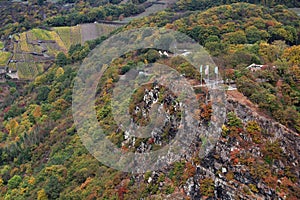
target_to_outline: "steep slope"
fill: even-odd
[[[1,147],[1,195],[7,199],[25,198],[32,199],[46,195],[50,199],[64,198],[87,199],[109,199],[113,198],[122,199],[137,199],[141,198],[152,199],[172,199],[178,197],[195,199],[213,197],[232,199],[240,198],[249,199],[257,198],[268,199],[273,199],[277,197],[292,199],[299,199],[299,172],[298,168],[299,158],[299,135],[260,113],[257,107],[238,92],[228,92],[226,105],[227,120],[222,129],[222,135],[213,150],[203,159],[199,159],[199,149],[203,141],[199,140],[193,143],[191,152],[187,154],[185,158],[160,171],[150,172],[136,175],[115,171],[103,165],[90,155],[82,144],[73,124],[70,106],[71,102],[71,92],[69,88],[73,78],[76,74],[76,66],[54,67],[36,79],[27,89],[28,95],[18,99],[12,106],[5,109],[2,117],[6,120],[2,128],[1,137],[2,142]],[[114,130],[115,125],[109,126],[112,122],[105,103],[110,94],[100,97],[98,104],[100,124],[106,124],[110,130]],[[117,144],[127,138],[123,132],[111,132],[111,140]],[[102,91],[110,91],[111,83],[108,78],[107,82],[103,82]],[[164,141],[164,137],[154,140],[158,144]],[[134,145],[138,149],[142,144],[142,140]],[[140,91],[147,96],[147,90]],[[153,144],[145,142],[146,147]]]
[[[227,114],[226,122],[222,127],[222,133],[216,145],[204,158],[200,158],[200,148],[206,141],[198,137],[192,144],[190,151],[183,155],[181,160],[161,170],[139,174],[124,173],[104,166],[89,153],[83,145],[74,126],[71,109],[72,101],[72,90],[74,79],[82,58],[75,58],[76,55],[86,55],[85,48],[77,44],[67,56],[74,64],[52,65],[48,70],[38,76],[24,88],[24,92],[16,95],[10,105],[5,104],[1,109],[0,118],[0,199],[196,199],[300,199],[299,183],[299,134],[273,119],[265,108],[278,103],[275,89],[283,85],[281,93],[292,100],[285,99],[288,103],[283,105],[297,113],[298,103],[297,99],[299,87],[298,82],[298,46],[290,47],[283,45],[285,52],[294,52],[285,57],[283,52],[275,52],[278,58],[287,58],[287,62],[282,64],[278,69],[259,74],[261,79],[267,79],[265,83],[257,83],[257,75],[243,69],[249,64],[247,60],[239,66],[235,66],[231,62],[227,64],[234,72],[231,77],[238,85],[243,94],[236,91],[227,92],[226,100],[227,104],[220,114]],[[131,52],[113,62],[99,83],[95,108],[99,122],[107,131],[107,137],[124,151],[143,151],[160,148],[174,137],[174,129],[166,127],[166,133],[144,139],[130,140],[124,132],[115,124],[111,111],[112,90],[118,81],[127,71],[151,60],[166,64],[183,73],[195,84],[199,84],[199,73],[185,61],[176,58],[170,59],[160,57],[157,50],[150,50]],[[142,111],[148,110],[148,99],[157,96],[148,94],[156,89],[151,83],[137,90],[131,101],[132,119],[146,124],[147,118],[141,117]],[[221,6],[203,13],[199,13],[167,25],[189,32],[191,28],[207,25],[207,20],[226,7]],[[232,44],[224,39],[222,33],[215,42],[220,43],[220,39],[230,47],[222,52],[227,55],[243,50],[260,57],[257,48],[262,50],[266,46],[271,50],[277,46],[264,41],[247,50],[248,44]],[[207,89],[197,90],[199,101],[199,117],[204,123],[205,128],[209,127],[211,105],[206,101]],[[163,25],[175,20],[165,12],[158,16],[154,16],[133,22],[126,28],[154,23]],[[269,10],[265,11],[261,7],[245,4],[235,4],[231,6],[237,21],[239,13],[249,8],[253,9],[249,14],[257,17],[256,11],[273,14],[286,13],[286,9],[273,13]],[[173,102],[172,93],[164,88],[159,88],[159,102],[172,111],[172,106],[177,105]],[[262,20],[265,25],[270,21],[282,26],[274,17],[265,17],[261,14]],[[264,92],[256,99],[251,94]],[[289,89],[287,94],[283,94],[284,87]],[[170,116],[176,116],[177,112],[170,112]],[[137,105],[142,109],[134,112]],[[205,15],[204,21],[197,21]],[[199,41],[199,35],[195,34],[195,38]],[[239,30],[247,27],[235,27]],[[91,42],[89,47],[97,45]],[[245,54],[237,54],[237,58]],[[231,56],[228,60],[235,61]],[[225,18],[226,23],[231,20]],[[277,82],[281,78],[281,85]],[[298,20],[293,18],[292,23]],[[259,105],[254,104],[255,99]],[[9,92],[5,88],[4,93]]]

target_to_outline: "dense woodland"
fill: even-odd
[[[198,159],[196,152],[191,162],[181,161],[175,163],[166,170],[155,174],[148,172],[142,175],[134,175],[117,171],[105,166],[95,159],[83,146],[74,126],[71,111],[73,82],[80,64],[92,49],[116,32],[133,28],[157,26],[180,31],[188,35],[207,49],[220,69],[224,81],[234,81],[239,91],[253,102],[265,114],[300,135],[300,18],[293,12],[288,10],[287,6],[291,7],[300,6],[298,1],[200,1],[180,1],[170,9],[151,16],[135,20],[124,27],[106,36],[81,44],[71,45],[67,53],[61,52],[57,54],[55,62],[48,70],[38,76],[21,90],[10,80],[8,85],[11,96],[0,109],[0,199],[10,200],[21,199],[136,199],[147,198],[162,199],[167,195],[178,194],[188,179],[196,174],[196,165],[210,163]],[[229,146],[235,141],[242,141],[240,149],[230,152],[229,165],[243,165],[250,173],[246,175],[263,182],[280,196],[284,196],[288,199],[299,199],[299,166],[289,165],[283,170],[272,170],[277,163],[289,164],[287,153],[282,150],[280,140],[270,141],[265,129],[255,121],[243,122],[234,112],[229,112],[222,130],[221,140]],[[36,26],[64,26],[104,19],[109,20],[118,19],[121,15],[128,16],[143,12],[143,6],[128,4],[118,6],[119,1],[93,1],[61,0],[60,3],[75,3],[73,7],[57,14],[61,10],[60,4],[53,4],[40,1],[27,4],[12,3],[5,7],[1,6],[1,32],[2,36],[26,30]],[[192,79],[199,80],[199,75],[184,59],[160,57],[156,48],[128,53],[111,64],[98,86],[96,110],[99,123],[105,127],[112,142],[126,151],[135,151],[143,141],[154,149],[161,147],[150,139],[138,139],[133,147],[127,144],[122,146],[124,139],[123,134],[114,123],[110,105],[112,90],[121,75],[141,64],[156,62],[168,65]],[[200,195],[205,198],[214,197],[215,186],[212,178],[200,179]],[[200,98],[199,108],[202,112],[198,117],[204,120],[210,120],[211,106],[203,103]],[[249,199],[260,192],[253,183],[244,185],[243,192]],[[252,63],[267,65],[265,70],[258,72],[252,72],[245,68]],[[261,157],[254,157],[251,153],[241,153],[254,145],[263,152]],[[132,100],[132,107],[142,101],[143,90],[137,90]],[[237,176],[232,170],[223,174],[226,181],[234,181]],[[168,141],[174,133],[167,127],[162,138],[163,143]],[[138,112],[135,117],[139,123],[146,123]],[[220,156],[216,152],[209,159],[218,160]],[[196,12],[175,13],[173,9],[184,11],[192,10]],[[160,102],[164,102],[165,97],[172,94],[165,92],[165,96],[160,96]],[[241,140],[241,135],[252,139],[246,141]],[[259,4],[237,3],[232,2],[246,2]],[[10,9],[17,9],[16,15]],[[150,177],[154,178],[152,182],[148,182]],[[206,91],[197,91],[205,95]],[[144,1],[133,1],[140,3]]]
[[[21,3],[1,1],[0,4],[0,20],[1,24],[0,31],[0,38],[7,38],[11,34],[19,32],[23,32],[32,28],[39,27],[47,28],[55,26],[71,26],[83,23],[93,22],[99,20],[110,20],[108,21],[116,20],[143,12],[145,10],[145,6],[149,6],[149,4],[145,5],[138,5],[144,2],[142,1],[136,1],[127,4],[119,5],[120,1],[60,1],[56,4],[46,1],[30,1],[27,3]]]
[[[155,16],[129,24],[127,28],[147,26],[151,26],[153,23],[180,31],[185,33],[197,41],[202,45],[214,56],[215,62],[224,69],[224,78],[230,77],[237,82],[239,90],[257,104],[268,113],[283,124],[288,125],[299,131],[300,124],[299,111],[299,68],[296,57],[299,46],[300,33],[299,18],[296,14],[286,9],[282,6],[276,6],[272,10],[249,4],[233,4],[209,9],[208,11],[190,15],[184,18],[176,20],[176,16],[173,16],[166,12],[162,12]],[[271,68],[262,73],[252,74],[244,68],[253,63],[276,66],[276,70]],[[287,91],[287,88],[280,88],[281,83],[289,88],[287,96],[283,98],[281,91]],[[260,84],[255,81],[258,78],[269,80]],[[286,121],[291,118],[293,121]],[[292,117],[288,117],[293,113]]]
[[[176,3],[175,10],[203,10],[211,7],[218,6],[226,4],[230,4],[239,2],[243,2],[261,5],[269,7],[273,7],[277,5],[284,5],[288,7],[298,7],[300,6],[300,2],[296,0],[186,0],[188,1],[182,0],[180,0]]]

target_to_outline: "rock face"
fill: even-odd
[[[222,136],[212,151],[202,160],[201,165],[197,166],[197,171],[193,178],[188,180],[184,191],[193,199],[205,198],[201,189],[201,179],[209,178],[214,180],[214,192],[209,199],[286,199],[295,198],[299,199],[299,164],[300,142],[299,135],[273,120],[260,114],[250,106],[241,101],[241,99],[237,99],[229,94],[227,98],[227,112],[234,112],[244,125],[244,128],[228,135]],[[261,128],[260,141],[255,143],[252,136],[246,132],[247,123],[255,121]],[[278,152],[280,154],[275,156]]]
[[[133,178],[138,182],[142,181],[150,188],[154,188],[155,184],[160,190],[173,185],[175,189],[170,195],[157,196],[151,195],[150,199],[175,199],[175,196],[185,199],[189,198],[194,200],[207,199],[299,199],[300,192],[299,169],[300,139],[298,134],[294,132],[270,118],[260,113],[256,106],[246,99],[243,95],[236,91],[234,95],[232,91],[227,93],[226,100],[226,104],[223,108],[215,107],[219,116],[227,115],[226,120],[221,129],[221,135],[214,139],[217,140],[216,145],[206,146],[213,139],[205,136],[209,136],[210,130],[216,124],[203,122],[197,130],[193,130],[197,136],[191,145],[189,151],[181,155],[179,162],[158,171],[152,172],[150,176],[141,175],[137,175]],[[174,126],[174,131],[168,137],[164,136],[160,130],[152,130],[151,140],[140,142],[139,145],[135,145],[136,141],[125,132],[123,145],[128,145],[128,147],[135,147],[138,152],[147,152],[153,150],[154,145],[161,147],[172,139],[176,133],[176,126]],[[147,117],[152,104],[159,102],[159,87],[146,90],[142,99],[143,104],[135,105],[134,114],[141,112],[143,117]],[[174,113],[167,109],[167,117],[164,124],[176,124]],[[169,96],[165,101],[160,103],[162,106],[175,100]],[[172,105],[179,109],[176,103]],[[217,117],[212,114],[211,119]],[[163,175],[166,179],[160,179]],[[214,138],[218,134],[213,134]],[[218,128],[212,130],[218,131]]]
[[[190,198],[195,200],[204,199],[223,199],[227,200],[236,199],[299,199],[299,188],[300,184],[299,179],[299,164],[300,140],[299,135],[290,130],[272,119],[260,114],[254,105],[228,94],[227,98],[226,113],[232,113],[236,116],[235,120],[239,122],[231,126],[233,120],[228,117],[222,131],[222,135],[212,150],[198,163],[189,160],[198,152],[197,157],[202,157],[199,154],[199,143],[196,142],[192,144],[191,151],[181,157],[187,162],[191,162],[194,167],[195,171],[183,184],[178,186],[178,190],[184,190],[180,194],[186,195],[180,199]],[[158,173],[169,174],[173,167],[154,173],[157,177]],[[250,124],[256,124],[260,129],[253,134]],[[155,177],[152,173],[151,178],[146,180],[150,185],[149,180],[153,183]],[[158,183],[162,189],[167,181]],[[170,196],[164,196],[163,199],[170,199]],[[188,170],[186,165],[185,171]]]

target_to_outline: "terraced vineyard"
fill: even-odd
[[[72,44],[82,44],[86,41],[90,40],[95,39],[103,35],[107,35],[119,26],[116,25],[92,23],[90,24],[84,24],[76,26],[70,27],[55,27],[50,30],[36,28],[29,31],[14,35],[14,40],[17,42],[14,43],[13,58],[11,59],[15,61],[9,64],[9,69],[18,69],[18,74],[21,79],[31,79],[41,72],[53,62],[56,56],[60,52],[66,53]],[[4,65],[8,60],[11,54],[2,55],[3,53],[0,56],[0,66],[3,61]]]
[[[103,24],[96,23],[92,23],[90,24],[85,24],[81,25],[81,42],[83,43],[89,40],[92,40],[97,38],[103,35],[107,35],[108,34],[112,31],[116,29],[118,26],[119,25]]]
[[[3,41],[2,43],[0,40],[0,49],[1,51],[4,47]]]
[[[32,29],[31,31],[27,32],[26,31],[27,39],[27,43],[29,43],[34,47],[39,46],[45,49],[47,52],[48,53],[52,54],[53,56],[57,54],[58,51],[62,51],[66,52],[67,50],[67,48],[64,42],[61,38],[55,31],[51,31],[40,29]],[[37,45],[31,42],[40,41],[38,40],[43,40],[44,42],[39,45]],[[50,41],[53,41],[54,43],[51,42]],[[45,41],[49,41],[49,42],[47,42]]]
[[[20,38],[16,40],[19,40],[17,50],[19,52],[27,52],[34,51],[34,49],[30,49],[30,45],[27,42],[27,33],[26,32],[22,33],[18,35],[19,37]]]
[[[70,40],[71,44],[76,44],[81,43],[81,26],[73,26],[75,27],[70,27]]]
[[[42,66],[32,62],[33,63],[23,63],[19,62],[21,63],[17,63],[18,75],[20,79],[30,79],[30,78],[35,76],[44,71]]]
[[[41,29],[32,29],[31,31],[25,32],[18,34],[14,35],[15,40],[12,60],[14,61],[9,64],[9,69],[17,69],[19,78],[24,79],[31,79],[35,77],[38,73],[43,72],[43,59],[44,55],[54,58],[58,51],[66,51],[66,48],[63,43],[60,39],[58,35],[53,31],[49,31]],[[40,43],[41,39],[43,41],[53,41],[53,43]]]
[[[18,69],[18,76],[22,79],[33,79],[38,73],[42,72],[52,63],[59,52],[67,53],[72,44],[83,44],[87,41],[95,39],[104,35],[107,35],[121,25],[96,23],[91,23],[89,24],[85,24],[69,27],[54,27],[49,30],[35,28],[29,31],[13,35],[14,41],[15,39],[13,54],[12,58],[13,62],[9,63],[9,69]],[[124,19],[125,23],[137,18],[142,17],[157,12],[166,8],[166,5],[158,4],[154,4],[145,10],[146,11],[136,16]],[[0,65],[5,65],[8,61],[12,53],[0,52]],[[0,49],[2,49],[4,45],[0,42]],[[160,3],[167,3],[164,1],[160,1]]]
[[[7,63],[11,55],[11,53],[9,52],[3,51],[4,45],[4,43],[0,41],[0,66],[6,66]]]
[[[11,55],[11,53],[9,52],[0,51],[0,66],[5,66],[9,59]]]
[[[65,47],[68,49],[70,48],[71,44],[74,44],[81,43],[81,27],[79,26],[76,26],[72,27],[56,27],[52,29],[58,34],[58,35],[64,43]]]

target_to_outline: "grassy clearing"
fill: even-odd
[[[71,44],[81,44],[81,26],[73,26],[75,27],[71,27],[71,31],[69,32],[71,32],[70,37],[71,37],[70,41],[71,39]]]
[[[52,37],[52,39],[56,41],[57,45],[65,52],[67,52],[68,49],[65,44],[62,40],[60,36],[54,31],[51,31],[50,33]]]
[[[60,37],[66,48],[67,48],[68,50],[71,45],[71,28],[69,27],[56,27],[52,29],[60,36]]]
[[[44,72],[44,64],[38,63],[37,62],[36,66],[38,73],[40,73]]]
[[[0,49],[3,49],[4,47],[4,43],[0,41]]]
[[[42,53],[43,48],[41,46],[35,45],[31,45],[33,50],[35,51],[33,52]]]
[[[33,79],[37,74],[38,76],[39,72],[38,68],[35,63],[31,62],[33,63],[17,63],[18,75],[20,79]]]
[[[60,36],[60,37],[65,46],[66,49],[69,49],[72,44],[76,44],[81,43],[81,26],[75,26],[71,27],[56,27],[52,29]]]
[[[29,47],[29,44],[27,42],[26,35],[27,33],[25,32],[23,33],[21,33],[20,36],[20,44],[19,42],[20,46],[20,50],[26,52],[30,52],[32,49],[31,44]]]
[[[52,29],[59,35],[59,36],[61,40],[64,44],[65,49],[67,49],[68,50],[72,44],[76,44],[81,43],[82,39],[81,38],[81,26],[75,26],[71,27],[56,27]],[[61,46],[60,43],[59,45]]]
[[[34,56],[30,54],[25,54],[21,56],[23,56],[23,60],[24,58],[26,62],[34,62]]]
[[[29,40],[54,40],[58,45],[61,48],[57,49],[57,51],[64,50],[62,51],[67,51],[67,48],[65,44],[62,40],[59,34],[55,31],[51,31],[40,29],[33,29],[27,33]]]
[[[23,54],[18,53],[16,53],[14,54],[12,59],[15,60],[19,60],[17,61],[24,60],[23,56],[21,55]]]
[[[16,70],[17,70],[17,64],[15,63],[10,63],[9,65],[9,69]]]
[[[11,53],[10,52],[6,52],[0,51],[0,65],[4,66],[5,65],[6,65],[11,55]]]
[[[41,40],[50,40],[52,39],[51,34],[49,31],[41,29],[32,29],[30,32],[32,33],[34,38],[31,39],[38,40],[38,39]]]
[[[19,47],[18,43],[13,43],[13,51],[15,55],[19,49]]]
[[[4,44],[1,40],[0,42],[0,65],[2,66],[6,65],[11,55],[11,53],[9,52],[2,51],[3,47],[4,49]]]

